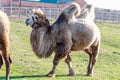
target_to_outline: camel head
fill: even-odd
[[[38,10],[33,10],[33,13],[27,18],[25,22],[27,26],[30,25],[33,29],[41,27],[44,27],[49,25],[49,22],[47,18],[46,20],[46,17],[44,13],[41,9],[36,9]]]
[[[63,9],[62,13],[66,15],[68,17],[72,17],[74,15],[76,16],[80,15],[81,11],[81,9],[79,5],[80,4],[74,3],[73,3],[69,5]]]
[[[95,18],[94,13],[94,6],[90,4],[84,4],[86,5],[82,7],[84,8],[81,9],[81,12],[80,17],[83,18],[88,18],[88,17],[92,19],[94,19]]]

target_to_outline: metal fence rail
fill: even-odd
[[[30,13],[31,15],[32,8],[24,7],[0,7],[0,10],[4,11],[9,17],[9,18],[13,18],[11,19],[16,18],[21,18],[19,19],[23,18],[26,18]],[[56,19],[59,14],[60,11],[62,11],[58,8],[43,8],[45,7],[41,8],[44,12],[48,19]]]
[[[116,23],[120,23],[120,11],[118,10],[114,10],[102,9],[96,8],[95,11],[95,18],[96,16],[95,21],[100,22],[107,22]]]
[[[116,23],[120,23],[120,11],[115,10],[111,10],[103,9],[96,8],[95,11],[95,18],[96,16],[95,21],[98,22],[107,22]],[[11,19],[16,18],[23,18],[24,19],[25,18],[31,13],[32,9],[33,8],[23,7],[0,7],[0,10],[4,11],[9,17],[9,18],[13,18]],[[42,9],[47,17],[47,18],[51,20],[52,19],[53,20],[57,18],[60,13],[61,9],[59,8],[46,8],[42,7],[41,9]]]

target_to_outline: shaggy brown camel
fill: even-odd
[[[9,20],[7,16],[4,12],[0,11],[0,69],[2,67],[3,63],[3,58],[5,60],[6,68],[6,80],[9,80],[10,64],[11,66],[12,61],[10,57],[9,46],[9,28],[10,24]]]
[[[35,54],[40,58],[45,58],[50,56],[53,52],[54,51],[55,53],[55,57],[54,57],[52,70],[47,74],[47,76],[54,77],[55,75],[55,71],[58,64],[61,59],[65,59],[66,64],[67,63],[69,70],[69,76],[73,76],[75,75],[71,62],[72,60],[69,54],[70,54],[71,51],[77,51],[82,50],[86,52],[89,56],[89,62],[87,70],[87,76],[92,76],[93,72],[93,69],[97,59],[99,51],[100,45],[100,32],[98,28],[94,22],[94,18],[90,17],[92,15],[90,14],[91,12],[94,17],[94,12],[93,7],[90,6],[90,4],[88,8],[87,6],[82,9],[82,11],[77,3],[72,3],[74,4],[71,4],[64,9],[63,10],[57,20],[51,25],[50,25],[48,20],[45,15],[41,10],[37,10],[33,12],[33,14],[26,19],[26,25],[30,25],[32,28],[32,30],[30,40],[32,48]],[[87,14],[86,16],[82,17],[83,14]],[[77,13],[80,12],[82,13]],[[79,17],[76,17],[77,16]]]

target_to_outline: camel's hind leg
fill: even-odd
[[[2,67],[3,63],[2,52],[0,50],[0,69]]]
[[[68,54],[66,59],[65,60],[66,64],[67,63],[69,69],[69,73],[68,76],[74,76],[75,74],[74,70],[73,70],[71,62],[72,60],[69,54]]]
[[[94,46],[92,46],[89,48],[84,50],[87,54],[88,52],[90,59],[89,57],[89,62],[87,70],[87,76],[92,76],[93,74],[93,72],[94,66],[98,57],[99,51],[99,42],[98,45]]]
[[[1,51],[2,51],[2,55],[4,59],[6,67],[6,80],[9,80],[10,67],[12,62],[9,51],[9,48],[8,41],[4,40],[2,46],[3,44]]]
[[[10,80],[9,79],[10,68],[12,61],[11,63],[11,59],[10,56],[4,55],[4,58],[6,66],[6,80]]]
[[[6,69],[6,80],[10,80],[9,79],[10,68],[12,61],[9,54],[6,53],[6,51],[3,51],[3,57],[5,61]]]

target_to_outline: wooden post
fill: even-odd
[[[9,8],[10,12],[10,19],[12,16],[12,7],[9,7],[10,9]]]
[[[119,13],[117,11],[117,23],[119,23]]]

